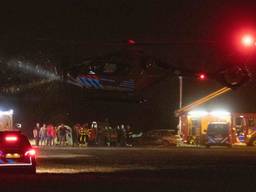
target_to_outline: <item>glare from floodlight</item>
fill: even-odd
[[[209,113],[210,115],[220,117],[226,116],[230,116],[231,114],[231,113],[227,111],[217,110],[215,111],[213,111]]]
[[[34,74],[43,78],[46,78],[52,80],[59,80],[62,78],[57,74],[55,73],[50,71],[43,68],[38,65],[35,66],[27,62],[23,62],[19,60],[13,59],[7,63],[8,65],[9,66],[24,72],[26,73],[30,73]]]
[[[208,115],[208,112],[206,111],[192,111],[188,112],[188,115],[192,117],[200,117]]]
[[[11,109],[12,110],[4,111],[0,111],[0,116],[7,115],[13,115],[14,111]]]

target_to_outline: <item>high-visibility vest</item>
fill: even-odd
[[[82,135],[86,135],[86,130],[84,128],[80,128],[79,131],[80,134]]]

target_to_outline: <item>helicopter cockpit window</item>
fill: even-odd
[[[88,73],[91,74],[95,74],[97,70],[97,67],[95,66],[90,65],[88,68]]]
[[[117,70],[117,65],[112,63],[106,63],[104,64],[103,73],[110,73],[108,74],[115,73]]]

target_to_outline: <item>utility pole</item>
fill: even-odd
[[[180,74],[179,79],[179,109],[183,108],[182,107],[183,93],[183,78]],[[178,131],[179,136],[181,133],[181,116],[179,116],[179,120]]]

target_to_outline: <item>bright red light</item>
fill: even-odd
[[[201,80],[205,80],[206,79],[206,75],[204,74],[199,74],[199,79]]]
[[[6,136],[5,139],[7,142],[14,142],[18,140],[18,137],[16,136]]]
[[[36,151],[33,149],[28,150],[26,153],[25,151],[25,156],[35,156],[36,155]]]
[[[254,45],[255,43],[255,42],[254,38],[250,35],[246,35],[242,37],[244,38],[241,39],[243,45],[247,47],[250,47]]]
[[[135,45],[136,43],[134,40],[130,39],[128,41],[128,45]]]

